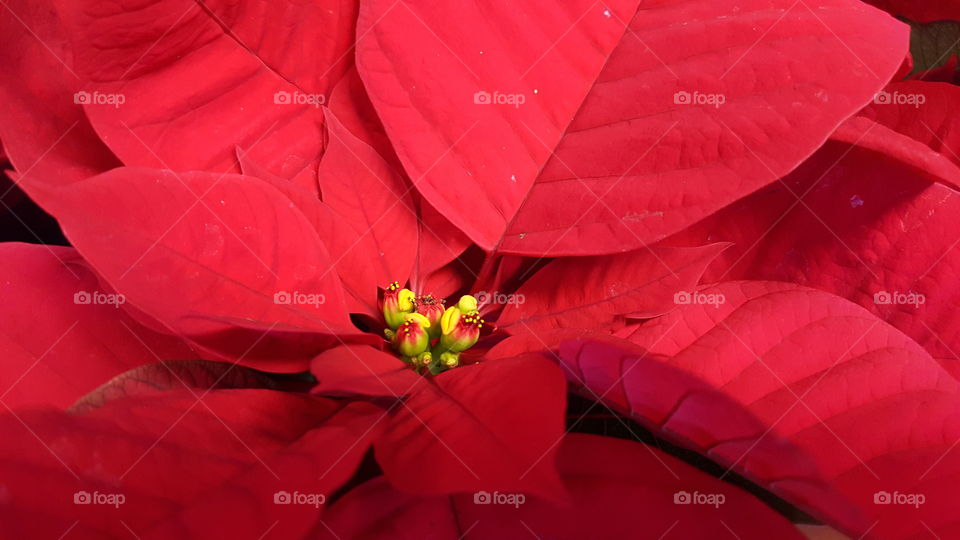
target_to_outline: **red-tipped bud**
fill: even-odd
[[[414,312],[414,302],[415,296],[413,292],[408,289],[400,287],[398,282],[395,281],[388,286],[383,295],[382,308],[384,319],[388,327],[392,329],[397,329],[404,321],[406,315]]]
[[[402,356],[409,357],[415,357],[423,353],[429,348],[430,340],[427,330],[430,322],[423,316],[416,313],[406,314],[406,320],[397,328],[396,333],[392,341],[395,348]]]
[[[450,307],[445,311],[441,320],[441,331],[440,348],[446,351],[461,352],[470,348],[477,342],[484,321],[476,314],[464,314],[459,307]]]
[[[440,322],[444,312],[443,301],[434,299],[433,295],[423,295],[418,297],[415,302],[416,306],[416,312],[426,317],[430,323],[428,332],[432,340],[439,337],[441,333]]]

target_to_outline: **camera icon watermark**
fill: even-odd
[[[82,490],[73,493],[73,502],[77,505],[108,505],[117,508],[126,502],[126,495],[119,493],[102,493],[96,490],[92,493]]]
[[[309,105],[318,108],[325,104],[325,94],[305,93],[297,91],[291,92],[281,90],[274,93],[273,98],[274,104],[281,105]]]
[[[691,105],[712,106],[718,108],[726,103],[726,98],[724,94],[720,94],[702,93],[698,91],[691,92],[683,91],[679,91],[674,94],[673,98],[674,104],[681,105]]]
[[[317,508],[326,503],[326,498],[324,494],[316,493],[302,493],[298,491],[290,492],[281,490],[274,493],[273,498],[274,504],[283,505],[308,505]]]
[[[897,291],[890,292],[888,291],[878,291],[874,296],[873,300],[876,305],[905,305],[912,306],[917,309],[926,302],[926,296],[920,293],[909,292],[905,293]]]
[[[126,303],[126,299],[123,294],[115,293],[104,293],[97,291],[79,291],[74,294],[73,299],[74,304],[81,305],[111,305],[117,308]]]
[[[725,495],[721,493],[702,493],[695,491],[692,493],[682,490],[674,493],[673,498],[674,504],[681,505],[708,505],[717,508],[725,503],[726,499]]]
[[[476,299],[479,305],[485,305],[489,304],[496,305],[520,305],[525,303],[525,295],[521,294],[506,294],[495,291],[491,292],[485,291],[479,291],[473,295]]]
[[[674,296],[674,303],[678,305],[711,305],[717,308],[726,303],[725,295],[721,293],[704,293],[693,291],[678,291]]]
[[[898,491],[891,492],[883,491],[874,492],[874,504],[881,505],[904,505],[913,506],[917,508],[926,502],[926,495],[917,493],[902,493]]]
[[[498,91],[490,92],[480,90],[473,94],[473,103],[479,105],[510,105],[518,108],[526,102],[526,98],[525,94],[519,93],[502,93]]]
[[[325,303],[326,301],[325,295],[321,293],[304,293],[297,291],[290,292],[286,291],[279,291],[274,294],[274,303],[278,305],[307,305],[316,307]]]
[[[873,103],[879,105],[910,105],[918,108],[926,103],[926,96],[923,94],[902,93],[898,91],[891,92],[881,91],[874,95]]]
[[[86,91],[77,91],[73,96],[74,103],[80,105],[111,105],[117,108],[126,102],[126,98],[124,94],[116,93],[102,93],[95,91],[91,93]]]
[[[502,493],[496,490],[492,493],[485,491],[479,491],[474,493],[474,504],[483,505],[510,505],[516,508],[525,503],[526,499],[525,495],[521,493]]]

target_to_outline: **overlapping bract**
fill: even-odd
[[[1,245],[0,405],[2,434],[0,512],[13,534],[198,538],[272,533],[290,537],[403,537],[524,534],[569,538],[677,534],[796,537],[795,528],[756,498],[641,443],[565,433],[566,385],[679,446],[691,450],[848,534],[887,538],[957,534],[948,494],[958,470],[952,447],[960,436],[956,320],[952,308],[953,216],[958,175],[953,85],[918,82],[887,84],[905,57],[907,26],[855,0],[718,2],[669,0],[534,4],[292,0],[272,4],[151,0],[136,6],[88,1],[14,2],[0,15],[1,137],[20,187],[58,219],[73,248]],[[464,354],[460,367],[429,378],[417,375],[392,354],[379,333],[376,288],[394,280],[442,297],[484,292],[481,313],[500,327]],[[117,508],[74,503],[79,492],[125,495]],[[923,506],[875,504],[877,493],[925,495]],[[497,493],[525,497],[522,508],[477,505]],[[878,302],[881,294],[921,294],[922,306]],[[686,504],[682,494],[725,495],[723,505]],[[897,95],[924,95],[925,107],[897,101]],[[325,496],[316,506],[298,504],[302,494]]]

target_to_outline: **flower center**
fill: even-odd
[[[385,325],[384,334],[395,353],[417,371],[434,374],[459,366],[461,353],[476,344],[484,321],[478,314],[476,297],[468,295],[462,296],[455,305],[444,308],[445,301],[428,294],[417,296],[409,289],[401,288],[398,282],[393,282],[383,290],[381,305]]]

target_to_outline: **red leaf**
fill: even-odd
[[[900,133],[865,116],[856,116],[841,125],[831,137],[831,139],[874,151],[913,169],[912,174],[925,177],[930,181],[937,181],[955,188],[960,186],[960,169],[946,156],[933,150],[922,142]]]
[[[377,274],[378,265],[369,263],[372,257],[379,257],[379,251],[372,234],[360,234],[328,205],[319,200],[319,193],[313,193],[314,189],[306,189],[271,174],[253,160],[243,155],[238,151],[238,157],[246,175],[250,174],[266,181],[287,197],[314,227],[319,237],[323,239],[347,293],[346,299],[348,308],[351,312],[366,313],[376,317],[380,311],[377,302],[376,292],[378,287],[386,284]]]
[[[610,325],[618,315],[631,314],[640,317],[649,317],[661,314],[675,307],[675,295],[694,289],[705,267],[727,246],[721,243],[699,248],[648,248],[625,254],[586,258],[571,258],[554,260],[532,277],[513,295],[487,294],[496,303],[501,296],[507,304],[497,322],[498,327],[510,333],[534,332],[557,328],[596,328]]]
[[[873,102],[860,112],[857,117],[871,120],[924,145],[955,165],[960,165],[960,157],[955,149],[960,148],[960,122],[953,113],[960,102],[960,88],[952,84],[937,82],[908,81],[892,83],[876,96]],[[956,174],[950,179],[955,187],[960,180],[960,174]]]
[[[960,291],[951,285],[960,263],[955,215],[960,214],[960,195],[943,185],[931,184],[910,169],[873,152],[831,142],[788,178],[723,210],[669,241],[679,244],[697,245],[706,240],[734,242],[734,246],[723,253],[704,275],[707,282],[728,279],[763,279],[793,282],[829,291],[858,303],[916,340],[953,373],[960,369],[960,316],[954,306],[960,301]],[[891,296],[891,303],[876,303],[884,300],[884,293]],[[914,295],[922,295],[923,303]]]
[[[677,230],[790,171],[820,145],[837,124],[863,106],[898,68],[907,46],[907,26],[853,0],[832,0],[813,9],[789,0],[755,0],[734,5],[703,1],[661,0],[637,10],[637,3],[625,0],[606,7],[586,1],[565,5],[563,10],[526,9],[495,3],[466,7],[438,1],[413,5],[383,1],[361,6],[357,63],[362,78],[407,171],[427,200],[485,249],[528,255],[604,254],[634,249]],[[692,98],[723,94],[725,105],[683,104],[681,91]],[[484,103],[494,90],[501,96],[523,96],[523,105]],[[517,31],[536,19],[537,32]]]
[[[35,198],[39,196],[30,189],[33,184],[43,182],[57,185],[71,183],[120,165],[118,161],[97,137],[85,116],[81,105],[75,103],[73,94],[80,89],[81,83],[65,60],[69,58],[69,46],[63,34],[59,19],[48,4],[18,0],[9,0],[0,12],[0,78],[9,82],[0,85],[0,132],[5,152],[19,173],[17,182]]]
[[[406,364],[396,356],[365,346],[344,346],[331,349],[319,355],[311,364],[311,371],[319,382],[312,392],[316,394],[334,396],[373,396],[397,398],[407,395],[419,385],[424,384],[425,379],[417,374]]]
[[[561,372],[552,362],[537,355],[462,367],[440,374],[428,385],[421,385],[398,409],[388,429],[375,445],[376,458],[390,482],[401,490],[421,494],[438,494],[462,491],[490,490],[517,491],[539,495],[556,500],[562,498],[562,488],[555,469],[555,448],[564,431],[563,420],[566,386]]]
[[[138,536],[150,535],[154,527],[180,538],[202,538],[214,527],[227,536],[261,534],[280,518],[279,530],[293,534],[312,526],[319,514],[315,506],[274,504],[276,491],[331,494],[350,476],[376,433],[371,424],[382,415],[376,408],[363,404],[352,405],[337,415],[332,401],[264,390],[221,390],[198,396],[182,391],[119,399],[85,416],[39,411],[0,415],[0,430],[5,444],[0,449],[0,470],[4,478],[5,496],[0,509],[6,535],[20,538],[57,537],[70,529],[70,535],[88,538],[119,537],[135,531]],[[123,503],[112,505],[96,504],[111,494],[124,495]],[[73,502],[80,491],[88,493],[88,505]]]
[[[773,432],[739,403],[701,380],[668,364],[669,360],[621,339],[600,335],[583,335],[559,346],[559,359],[568,372],[568,381],[586,397],[630,417],[662,437],[702,454],[726,468],[723,476],[734,469],[747,478],[820,518],[853,530],[870,526],[860,511],[832,487],[809,455],[786,439]]]
[[[226,34],[247,48],[273,72],[305,92],[316,93],[329,97],[331,89],[352,66],[354,38],[358,4],[357,0],[289,0],[267,3],[248,0],[205,0],[202,6],[222,28]]]
[[[355,334],[347,319],[341,287],[332,268],[330,259],[314,227],[289,199],[268,184],[252,177],[194,172],[179,175],[173,172],[138,168],[119,168],[71,187],[60,193],[54,209],[68,237],[90,262],[130,303],[186,336],[201,336],[245,328],[254,330],[260,338],[271,329],[319,334]]]
[[[254,466],[243,474],[231,479],[148,531],[145,538],[191,538],[200,539],[216,537],[243,538],[253,531],[274,534],[281,538],[305,538],[307,533],[320,519],[324,510],[323,505],[332,498],[339,487],[349,480],[380,429],[379,423],[385,415],[380,409],[368,404],[352,403],[319,426],[307,432],[299,439],[272,455],[269,463],[272,470]],[[278,504],[277,497],[285,493],[289,502]]]
[[[126,165],[226,173],[240,172],[233,152],[237,145],[248,149],[275,174],[291,179],[306,169],[312,177],[322,149],[322,98],[314,94],[324,91],[302,88],[289,81],[309,76],[298,71],[309,66],[313,74],[333,67],[337,59],[316,56],[321,53],[335,54],[339,46],[312,47],[309,59],[290,54],[284,41],[282,57],[272,39],[287,39],[304,31],[319,38],[297,40],[305,46],[327,38],[340,44],[345,27],[330,34],[317,34],[309,23],[345,17],[350,13],[327,14],[329,7],[310,2],[308,10],[286,10],[244,2],[229,18],[238,17],[236,33],[205,5],[186,0],[154,0],[134,10],[123,4],[104,4],[96,1],[60,2],[58,7],[69,32],[78,73],[89,83],[83,89],[90,95],[85,110],[98,134]],[[268,10],[269,18],[240,17],[249,10]],[[237,33],[249,39],[249,46]]]
[[[721,304],[692,303],[640,327],[628,338],[656,355],[665,356],[669,364],[699,378],[736,401],[764,423],[774,435],[787,439],[813,458],[830,482],[868,517],[867,525],[853,528],[846,523],[833,522],[855,536],[866,533],[881,538],[905,538],[925,535],[931,531],[944,538],[960,533],[952,496],[960,469],[960,455],[951,451],[960,434],[960,384],[942,369],[919,345],[856,305],[829,294],[791,284],[764,282],[732,282],[702,290],[702,294],[725,299]],[[700,432],[715,433],[727,419],[715,418],[709,407],[691,418]],[[888,494],[895,504],[883,504]],[[792,465],[785,457],[783,467]]]
[[[131,319],[117,304],[104,303],[113,293],[104,289],[72,248],[5,243],[0,245],[0,295],[3,299],[0,324],[0,402],[11,408],[45,405],[61,408],[67,407],[105,381],[129,369],[160,360],[188,358],[192,356],[190,349],[177,339],[152,332]]]
[[[417,291],[428,292],[433,289],[420,286],[431,280],[430,275],[441,271],[444,266],[448,265],[462,270],[465,265],[457,260],[471,245],[469,238],[427,202],[421,199],[420,203],[419,224],[419,241],[417,258],[412,279],[412,284]]]
[[[521,500],[511,492],[490,494],[490,503],[479,504],[475,494],[457,494],[444,497],[420,497],[395,490],[382,478],[375,479],[354,489],[333,506],[324,520],[326,527],[316,526],[311,537],[364,539],[383,538],[523,538],[527,536],[553,539],[666,537],[689,538],[716,538],[733,534],[740,538],[802,538],[788,521],[751,496],[653,448],[617,439],[573,434],[565,437],[558,456],[560,471],[574,500],[569,507],[561,507],[525,494],[521,505],[502,503]],[[682,492],[699,496],[724,495],[723,505],[675,504],[675,497]],[[487,500],[480,493],[479,501]]]
[[[366,292],[372,305],[376,306],[376,287],[385,285],[395,280],[405,283],[410,275],[416,257],[418,224],[410,187],[374,149],[353,135],[328,111],[327,124],[330,137],[328,148],[320,165],[318,176],[323,200],[354,232],[348,236],[351,240],[360,236],[370,236],[374,251],[362,254],[364,260],[363,265],[371,269],[365,273],[374,279]]]

